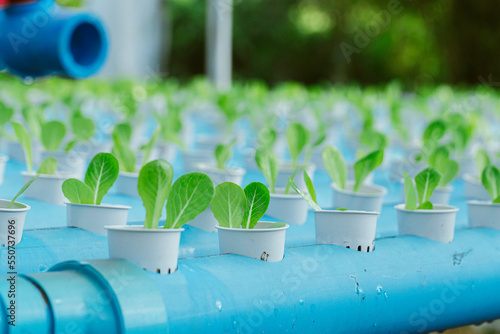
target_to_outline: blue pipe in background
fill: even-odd
[[[83,262],[70,261],[53,267],[49,272],[18,276],[18,330],[35,333],[64,332],[72,328],[89,333],[396,333],[422,333],[500,318],[500,249],[498,245],[500,231],[488,229],[468,229],[457,231],[454,243],[444,244],[421,238],[408,236],[380,239],[374,252],[362,253],[331,245],[317,245],[287,248],[283,262],[270,263],[235,255],[223,255],[179,260],[179,270],[170,275],[147,273],[124,260],[107,260]],[[2,313],[10,300],[6,294],[9,282],[3,276],[0,280]],[[6,314],[0,314],[0,333],[12,333],[12,328],[5,324]]]
[[[40,0],[33,3],[12,5],[0,12],[0,68],[4,67],[10,72],[23,78],[56,75],[74,78],[84,78],[94,74],[101,68],[105,61],[108,49],[108,42],[103,25],[97,18],[90,14],[64,8],[58,5],[52,0]]]

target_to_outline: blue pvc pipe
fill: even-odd
[[[166,332],[166,318],[165,307],[155,287],[145,273],[139,268],[123,260],[108,260],[83,262],[69,261],[53,267],[48,273],[14,277],[16,297],[8,296],[9,283],[4,277],[0,283],[1,309],[0,333],[35,333],[39,334],[64,333],[107,333],[150,334]],[[7,306],[13,299],[15,307],[15,320],[7,318]],[[9,325],[8,321],[13,321],[15,326]]]
[[[21,77],[39,77],[51,75],[67,76],[73,78],[84,78],[94,74],[101,68],[105,61],[108,48],[106,33],[100,21],[92,15],[72,10],[64,9],[51,0],[40,0],[33,3],[14,5],[0,12],[0,69],[2,61],[8,71]]]

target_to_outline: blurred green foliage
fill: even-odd
[[[480,84],[479,76],[486,78],[490,75],[500,74],[500,63],[493,61],[500,52],[496,37],[500,28],[500,23],[495,16],[500,10],[500,2],[482,1],[432,0],[411,1],[407,0],[286,0],[275,1],[255,0],[233,0],[234,20],[234,75],[236,79],[262,79],[271,84],[286,80],[294,80],[310,84],[324,82],[357,82],[363,84],[372,84],[398,79],[410,88],[424,84],[451,83]],[[205,3],[197,0],[170,0],[169,9],[173,24],[172,51],[169,67],[170,75],[181,78],[188,78],[204,72],[205,28]],[[224,9],[218,12],[224,16]]]

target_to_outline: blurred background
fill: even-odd
[[[408,89],[424,84],[446,83],[464,85],[478,85],[491,74],[493,79],[500,73],[500,62],[494,61],[500,54],[500,47],[496,41],[500,23],[495,17],[500,9],[500,2],[444,0],[433,1],[383,0],[289,0],[275,1],[253,0],[226,0],[217,9],[220,16],[233,9],[233,79],[260,79],[270,84],[292,80],[308,84],[341,83],[378,84],[397,79]],[[111,55],[101,75],[109,77],[128,75],[138,77],[154,73],[186,80],[205,72],[205,47],[206,3],[195,0],[102,1],[94,0],[59,0],[62,5],[85,6],[102,16],[111,32]]]

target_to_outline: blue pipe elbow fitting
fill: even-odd
[[[140,334],[167,333],[165,306],[155,286],[143,270],[123,260],[96,260],[87,262],[67,261],[52,267],[49,272],[39,274],[8,276],[0,281],[0,334],[17,333],[35,333],[39,334],[64,333],[98,333],[117,334],[121,333]]]
[[[107,56],[108,44],[106,33],[102,24],[97,18],[90,14],[64,8],[58,5],[52,0],[39,0],[34,2],[11,5],[0,11],[0,69],[5,68],[10,72],[23,78],[30,77],[34,78],[55,75],[78,79],[88,77],[96,73],[103,65]]]

